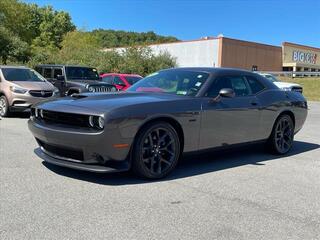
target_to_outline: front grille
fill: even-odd
[[[89,92],[110,92],[114,91],[113,88],[114,90],[114,86],[89,86]]]
[[[41,120],[47,123],[62,124],[71,126],[84,127],[89,127],[89,116],[85,115],[68,113],[59,112],[43,110],[43,114],[42,115]]]
[[[31,96],[36,97],[41,97],[45,98],[50,97],[53,95],[53,91],[48,91],[34,90],[30,90],[29,93]]]
[[[49,144],[42,141],[38,139],[36,139],[39,145],[46,151],[50,154],[51,152],[51,154],[65,158],[79,160],[79,161],[83,161],[84,157],[83,158],[83,153],[81,150],[75,149],[59,146]]]
[[[292,91],[298,92],[302,93],[303,91],[304,90],[300,87],[292,87]]]

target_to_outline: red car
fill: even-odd
[[[127,74],[109,73],[103,73],[105,74],[101,74],[100,76],[104,82],[109,83],[115,85],[117,89],[123,91],[125,90],[135,83],[142,79],[143,78],[139,75],[133,74]]]

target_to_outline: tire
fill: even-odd
[[[292,145],[294,138],[294,124],[292,119],[289,115],[285,114],[280,116],[279,116],[275,123],[271,134],[269,138],[268,143],[269,150],[273,153],[278,155],[282,155],[288,153],[292,146]]]
[[[0,97],[0,117],[8,117],[10,115],[9,104],[7,98],[3,95],[1,96]]]
[[[175,129],[169,124],[165,122],[154,122],[156,123],[147,124],[138,134],[133,146],[132,157],[132,169],[134,173],[140,177],[151,179],[159,179],[164,177],[171,173],[176,166],[179,160],[181,147],[179,137]]]

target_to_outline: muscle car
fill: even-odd
[[[282,91],[270,81],[255,73],[243,70],[223,68],[176,68],[159,71],[146,77],[130,87],[126,92],[104,93],[84,93],[38,104],[33,107],[31,117],[28,123],[30,129],[39,145],[35,152],[43,159],[52,164],[75,169],[96,172],[108,172],[125,171],[132,169],[134,173],[145,178],[154,179],[165,177],[174,169],[183,153],[229,147],[245,143],[264,142],[274,154],[286,154],[291,149],[295,133],[301,129],[307,116],[307,103],[304,97],[299,93],[291,91]]]

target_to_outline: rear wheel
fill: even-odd
[[[285,154],[291,149],[294,137],[294,124],[292,119],[288,114],[287,116],[286,114],[279,117],[274,125],[272,133],[269,139],[269,146],[271,151],[276,154]]]
[[[10,112],[9,109],[9,105],[7,99],[3,94],[1,97],[0,95],[0,116],[3,117],[9,116]]]
[[[169,124],[165,122],[158,122],[149,124],[142,129],[137,138],[135,142],[133,150],[132,169],[134,173],[142,177],[152,179],[158,179],[164,177],[170,173],[176,166],[180,155],[180,143],[178,135],[175,129]]]

